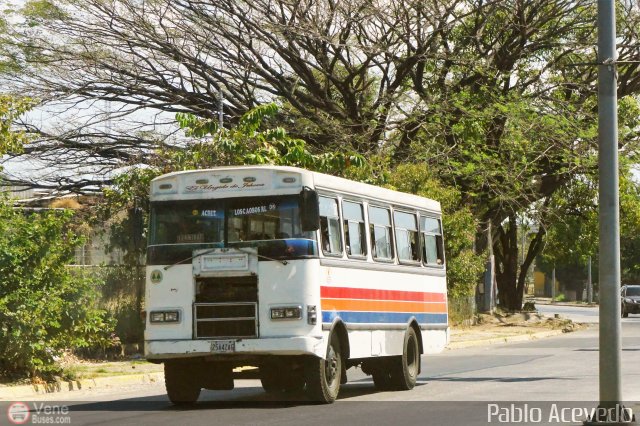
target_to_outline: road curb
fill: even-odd
[[[129,374],[78,380],[72,381],[60,381],[51,383],[31,385],[9,386],[0,386],[0,401],[5,400],[14,400],[31,396],[73,392],[75,391],[107,388],[138,384],[148,384],[160,382],[164,382],[164,371],[157,371],[157,372],[134,374]],[[254,367],[236,367],[233,372],[239,373],[254,370]]]
[[[135,384],[142,384],[159,382],[164,380],[164,372],[154,372],[152,373],[134,374],[95,378],[72,381],[60,381],[52,383],[30,385],[12,386],[6,386],[0,387],[0,400],[13,400],[26,397],[40,395],[71,392],[90,389],[105,388]]]
[[[473,347],[487,346],[504,343],[535,340],[548,337],[564,334],[566,332],[560,328],[556,330],[552,330],[533,333],[499,337],[464,341],[452,342],[447,345],[446,349],[451,350]]]
[[[553,306],[575,307],[586,308],[598,308],[600,304],[579,304],[571,303],[557,302],[553,303],[547,302],[535,302],[536,305]]]

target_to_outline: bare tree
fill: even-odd
[[[220,93],[224,99],[225,120],[230,121],[261,102],[276,100],[283,106],[279,122],[319,151],[349,147],[363,154],[391,151],[395,162],[425,160],[443,182],[461,189],[481,223],[492,222],[503,304],[514,308],[521,304],[525,273],[541,246],[544,227],[519,266],[515,215],[534,204],[540,205],[541,221],[545,221],[551,195],[572,179],[593,169],[593,164],[583,160],[594,154],[595,68],[595,0],[551,0],[254,0],[250,1],[88,0],[79,2],[27,3],[25,23],[6,39],[2,50],[20,65],[4,79],[16,90],[64,110],[62,131],[26,127],[41,137],[27,153],[66,164],[80,158],[111,169],[133,162],[151,162],[155,146],[168,143],[176,130],[165,124],[178,112],[189,112],[205,118],[216,118]],[[620,61],[631,61],[619,67],[619,95],[632,109],[640,86],[638,29],[640,21],[637,4],[620,0]],[[109,102],[117,107],[109,119],[114,124],[97,132],[95,123],[76,125],[66,117],[94,102]],[[630,125],[622,144],[636,142],[636,129]],[[163,136],[150,136],[149,117],[157,117],[162,124],[151,129]],[[625,152],[636,152],[631,144]]]
[[[407,90],[406,82],[420,62],[439,48],[436,43],[438,31],[455,20],[454,9],[465,6],[460,1],[424,2],[413,0],[399,2],[343,1],[218,1],[214,2],[184,1],[89,0],[85,2],[57,3],[43,10],[31,10],[25,27],[15,33],[12,42],[24,53],[18,57],[23,67],[8,79],[17,90],[69,111],[88,102],[107,101],[119,106],[117,121],[124,120],[141,111],[190,112],[202,117],[216,117],[219,95],[223,95],[226,120],[233,120],[248,109],[267,100],[279,99],[285,106],[282,120],[290,119],[292,130],[318,149],[349,145],[363,153],[374,152],[406,116],[406,106],[418,101]],[[114,144],[113,135],[96,135],[89,127],[80,127],[54,136],[44,131],[47,141],[56,140],[62,150],[74,149],[78,144],[95,146],[95,153],[127,159],[132,145],[120,139]],[[37,145],[49,149],[50,145]]]

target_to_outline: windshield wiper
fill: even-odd
[[[214,252],[220,248],[214,248],[209,250],[202,252],[192,256],[181,260],[173,264],[166,266],[163,268],[165,271],[177,265],[187,261],[192,260],[203,255],[209,254]],[[256,253],[257,257],[272,261],[276,261],[282,263],[283,265],[287,265],[289,263],[285,260],[281,260],[262,255]],[[244,250],[241,248],[233,248],[236,250],[249,254],[253,254],[253,252]]]

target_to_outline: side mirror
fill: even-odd
[[[300,207],[301,225],[302,231],[316,231],[319,227],[319,198],[316,191],[305,187],[300,194]]]

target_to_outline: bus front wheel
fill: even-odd
[[[305,367],[306,390],[311,400],[323,403],[332,403],[337,397],[340,389],[342,368],[342,357],[340,345],[338,337],[333,333],[330,338],[325,359],[314,357],[309,358]]]
[[[178,405],[192,404],[196,402],[200,394],[201,388],[196,378],[196,374],[191,366],[185,363],[179,362],[173,362],[167,361],[164,366],[165,378],[165,385],[169,399],[173,404]]]

